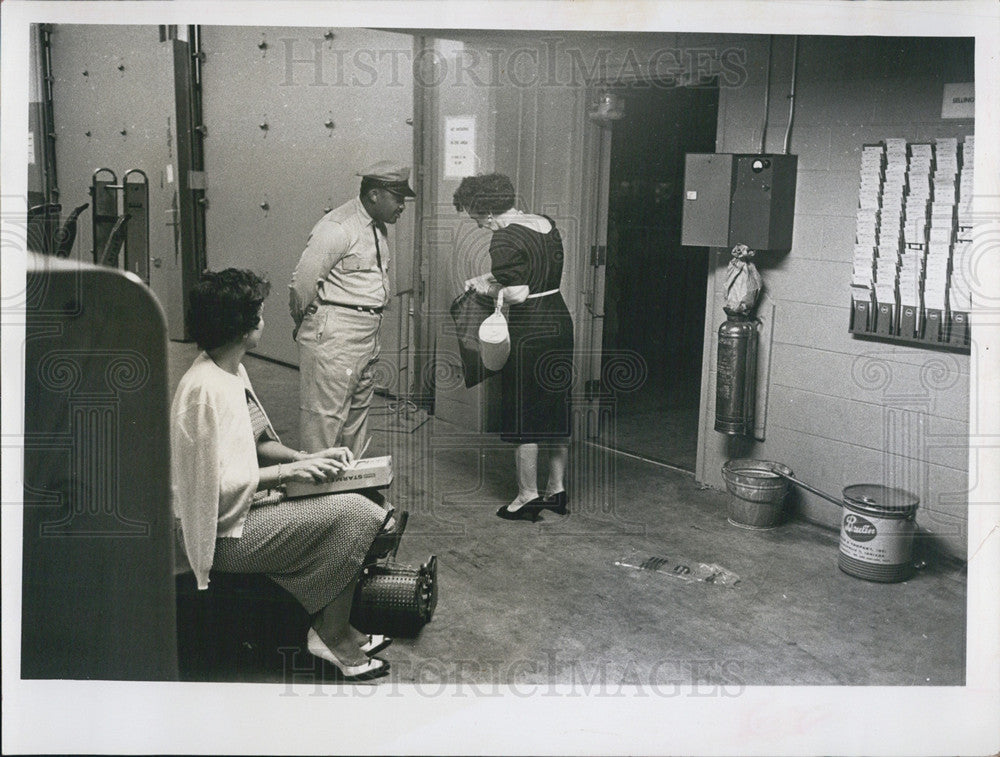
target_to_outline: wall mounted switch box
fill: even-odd
[[[729,245],[745,244],[754,250],[790,250],[792,243],[792,237],[796,180],[797,155],[735,155],[734,159],[735,165],[735,176],[730,214],[729,235]]]
[[[728,247],[743,243],[755,250],[786,250],[791,249],[797,164],[796,155],[730,154],[687,154],[685,158],[685,172],[682,229],[682,244],[692,246]]]
[[[729,243],[729,219],[732,197],[734,156],[730,154],[686,154],[685,159],[684,190],[681,245],[715,247],[727,247]]]

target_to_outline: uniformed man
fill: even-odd
[[[416,196],[408,183],[410,169],[384,160],[356,174],[362,177],[359,196],[326,214],[313,228],[292,278],[290,288],[290,310],[295,326],[293,336],[299,344],[300,370],[300,439],[303,449],[311,451],[346,445],[359,457],[367,437],[367,417],[374,393],[373,365],[380,355],[379,332],[383,311],[390,298],[388,271],[390,253],[385,224],[396,222],[405,207],[404,198]]]

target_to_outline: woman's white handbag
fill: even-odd
[[[509,355],[510,349],[510,339],[507,322],[501,311],[503,300],[503,292],[498,292],[496,307],[494,313],[487,317],[480,326],[478,336],[482,361],[486,368],[493,371],[498,371],[503,367]]]

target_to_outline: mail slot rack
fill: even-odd
[[[969,312],[931,309],[883,303],[853,300],[849,331],[856,336],[896,342],[970,352]]]
[[[974,138],[971,134],[960,144],[956,138],[941,138],[932,143],[908,143],[899,137],[863,146],[851,288],[850,332],[857,336],[969,352],[971,343],[969,323],[971,295],[968,283],[971,241]]]

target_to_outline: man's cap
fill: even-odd
[[[380,161],[357,173],[357,175],[369,180],[374,186],[386,189],[398,195],[405,197],[416,197],[415,193],[410,187],[408,183],[411,168],[389,161]]]

